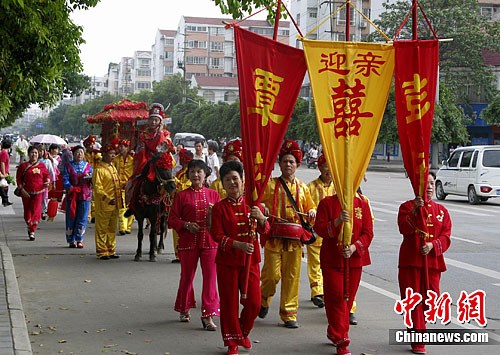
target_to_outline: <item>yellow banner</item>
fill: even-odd
[[[332,174],[335,187],[343,209],[350,211],[351,222],[354,218],[353,207],[354,194],[360,185],[372,155],[380,127],[388,96],[394,68],[394,49],[392,45],[371,43],[319,41],[303,39],[303,44],[313,95],[320,138],[325,156]],[[339,238],[345,246],[350,245],[352,230],[352,222],[343,224],[343,231]]]

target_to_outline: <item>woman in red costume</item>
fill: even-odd
[[[243,165],[236,161],[230,161],[223,164],[219,171],[221,180],[228,197],[213,206],[211,234],[219,243],[216,259],[218,284],[221,304],[220,321],[224,345],[228,347],[227,355],[238,354],[238,344],[248,349],[252,347],[248,337],[260,309],[261,298],[260,287],[260,254],[259,243],[256,237],[249,234],[251,220],[257,220],[257,233],[268,233],[270,228],[266,218],[258,207],[249,207],[245,202],[243,195]],[[245,299],[240,299],[240,288],[246,277],[245,271],[247,259],[250,263],[250,269],[248,280],[247,295]],[[239,315],[239,307],[240,301],[243,307]]]
[[[42,205],[43,193],[46,192],[50,182],[50,178],[49,173],[45,165],[40,161],[38,161],[38,149],[31,145],[28,149],[28,155],[29,161],[23,163],[18,167],[16,175],[17,183],[21,190],[21,194],[24,210],[24,218],[27,226],[29,239],[31,240],[35,240],[35,234],[42,212]]]
[[[406,289],[411,288],[415,293],[419,293],[425,299],[427,295],[425,275],[428,275],[428,288],[440,295],[440,281],[441,273],[447,270],[443,254],[447,251],[451,243],[451,232],[452,224],[447,208],[431,200],[435,187],[435,175],[431,172],[428,177],[427,194],[427,203],[419,195],[415,199],[404,202],[399,208],[398,219],[399,232],[404,235],[399,254],[398,276],[401,298],[406,298]],[[423,301],[411,312],[411,318],[413,322],[413,329],[420,332],[424,332],[426,328]],[[425,207],[427,211],[427,234],[423,235],[417,227],[417,209]],[[412,342],[411,347],[413,354],[426,354],[425,344]],[[427,263],[427,273],[424,267],[424,259]]]
[[[181,268],[181,272],[178,291],[174,309],[180,313],[180,322],[190,322],[190,309],[196,307],[193,282],[199,260],[203,276],[201,318],[204,329],[212,331],[217,329],[211,317],[219,316],[219,298],[217,292],[215,258],[217,251],[217,243],[209,232],[210,215],[212,206],[220,200],[217,192],[204,186],[205,179],[210,173],[210,169],[203,160],[191,160],[188,165],[188,175],[191,182],[190,187],[176,194],[168,219],[169,227],[175,229],[179,235],[178,252]]]
[[[360,283],[362,271],[362,267],[370,264],[369,247],[373,238],[373,220],[370,206],[366,197],[356,192],[353,203],[353,217],[347,209],[343,211],[337,195],[325,197],[318,206],[314,229],[323,239],[320,255],[320,261],[324,283],[324,299],[328,323],[327,336],[336,347],[338,355],[346,355],[351,354],[347,347],[350,343],[349,334],[349,321],[350,311]],[[350,246],[343,248],[339,237],[343,223],[351,220],[353,227]],[[348,302],[344,297],[344,277],[345,259],[349,259],[348,265],[349,269],[349,279]]]

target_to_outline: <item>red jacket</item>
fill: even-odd
[[[16,174],[16,179],[18,186],[22,186],[27,192],[32,193],[41,193],[46,188],[44,185],[45,182],[50,182],[50,177],[47,168],[42,162],[38,161],[32,165],[28,162],[23,162],[18,168]]]
[[[447,209],[443,206],[431,200],[427,205],[428,216],[427,223],[428,232],[431,237],[427,240],[433,243],[433,248],[427,256],[428,268],[440,271],[446,271],[446,267],[443,254],[448,249],[451,243],[451,220]],[[414,201],[410,200],[405,202],[400,206],[398,216],[398,224],[400,233],[403,235],[403,241],[400,248],[399,259],[399,268],[406,267],[424,267],[423,263],[424,259],[420,253],[420,249],[422,245],[422,237],[416,231],[416,217],[413,213]]]
[[[250,242],[248,235],[249,229],[249,217],[250,209],[246,204],[242,196],[237,200],[227,198],[214,205],[212,212],[212,219],[211,234],[219,245],[215,263],[232,266],[243,266],[245,262],[245,254],[241,249],[232,248],[234,241]],[[258,264],[261,260],[258,238],[256,237],[252,242],[254,246],[254,252],[251,256],[251,264]],[[268,233],[270,228],[267,220],[265,224],[262,228],[257,222],[257,233]]]
[[[320,261],[321,267],[336,268],[342,269],[344,264],[344,258],[342,255],[342,244],[339,240],[338,237],[342,227],[342,223],[335,227],[334,220],[339,217],[342,209],[339,201],[337,195],[325,197],[319,204],[315,221],[314,228],[318,235],[323,236],[323,241],[320,253]],[[350,267],[359,267],[371,264],[370,254],[368,249],[373,238],[373,221],[370,207],[368,201],[363,196],[356,194],[353,205],[354,211],[352,217],[353,228],[351,240],[351,244],[356,244],[356,250],[350,258]]]

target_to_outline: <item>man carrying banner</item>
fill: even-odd
[[[356,192],[353,204],[353,215],[347,210],[343,210],[337,195],[326,197],[319,204],[314,229],[319,235],[324,236],[320,254],[321,267],[324,281],[324,294],[327,319],[328,319],[327,336],[337,348],[337,355],[351,354],[347,347],[350,343],[349,334],[349,313],[356,295],[361,278],[362,267],[370,264],[369,247],[373,238],[373,221],[369,201],[363,196]],[[350,246],[344,247],[338,240],[344,223],[350,221],[353,225]],[[344,282],[344,269],[347,265],[350,280],[348,286],[348,300],[345,299]],[[349,263],[345,263],[344,259],[349,259]]]
[[[279,164],[281,172],[281,178],[288,188],[300,211],[295,210],[279,178],[272,178],[266,188],[262,200],[269,212],[271,228],[268,238],[261,238],[261,243],[264,248],[264,263],[261,276],[261,286],[262,302],[259,317],[266,318],[271,300],[276,291],[276,286],[281,278],[280,317],[287,328],[298,328],[297,316],[301,261],[302,255],[302,244],[300,239],[303,232],[298,212],[314,220],[316,212],[314,202],[306,185],[302,183],[295,177],[295,173],[302,160],[302,152],[297,142],[290,140],[286,140],[281,147],[279,154]]]
[[[125,187],[127,183],[131,177],[133,172],[133,154],[131,154],[129,150],[130,146],[130,141],[125,139],[123,140],[119,140],[119,151],[113,162],[119,175],[122,193],[122,201],[125,201]],[[134,216],[123,217],[126,210],[125,206],[119,210],[119,214],[118,218],[119,224],[119,234],[121,235],[130,234]]]

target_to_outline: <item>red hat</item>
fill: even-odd
[[[187,165],[193,158],[193,153],[190,151],[184,148],[178,152],[179,156],[180,164],[183,166]]]
[[[279,160],[281,160],[284,155],[289,154],[293,155],[295,157],[297,164],[297,166],[300,166],[302,159],[303,155],[301,150],[297,142],[293,140],[285,140],[280,150],[279,155]]]
[[[319,157],[317,162],[318,166],[322,165],[327,163],[326,158],[323,153],[322,155],[321,153],[320,157]]]
[[[149,111],[149,117],[157,117],[161,119],[165,118],[164,113],[164,108],[162,104],[158,103],[153,103],[150,108]]]
[[[86,147],[86,145],[94,144],[96,141],[96,136],[90,135],[83,141],[83,143]]]
[[[241,161],[243,161],[242,154],[243,156],[242,145],[242,141],[239,139],[235,139],[230,141],[225,145],[223,152],[222,158],[225,163],[229,157],[229,156],[233,155],[236,157]]]
[[[113,150],[117,151],[119,146],[120,145],[116,142],[118,141],[113,141],[108,144],[105,145],[101,148],[101,152],[105,153],[110,151]]]
[[[123,145],[129,147],[130,145],[130,140],[124,139],[123,140],[119,140],[118,143],[119,145]]]

